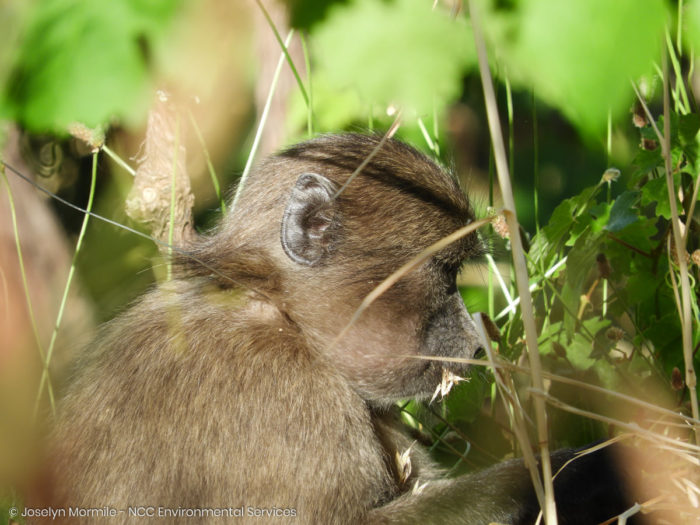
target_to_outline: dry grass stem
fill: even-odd
[[[480,75],[485,101],[490,132],[499,184],[505,207],[504,212],[510,233],[513,261],[516,277],[516,283],[519,295],[527,348],[532,370],[532,381],[536,388],[544,389],[537,337],[537,332],[532,309],[532,300],[529,288],[529,279],[513,194],[510,182],[510,177],[494,89],[488,63],[488,58],[477,11],[474,0],[469,0],[469,8],[477,53]],[[558,523],[554,498],[546,409],[544,400],[536,399],[534,403],[541,457],[542,473],[542,481],[544,488],[544,500],[540,499],[540,504],[544,512],[545,524],[554,525]]]
[[[684,255],[688,232],[682,233],[676,200],[670,151],[670,107],[667,75],[664,75],[664,133],[660,131],[642,95],[636,85],[632,84],[637,97],[662,146],[662,155],[664,159],[665,166],[667,189],[671,211],[671,218],[672,232],[680,276],[680,288],[676,282],[672,264],[669,260],[670,273],[673,284],[673,290],[681,323],[686,382],[689,392],[692,414],[695,421],[700,420],[700,413],[698,406],[696,383],[696,375],[693,363],[692,328],[692,322],[690,292],[691,288],[689,278],[687,261]],[[696,443],[700,443],[700,426],[696,423],[694,427]],[[670,246],[667,252],[671,258],[671,251]],[[666,61],[663,66],[666,70]],[[698,193],[696,188],[693,193]]]
[[[543,501],[545,497],[545,491],[540,477],[536,459],[533,453],[533,448],[530,441],[524,417],[525,412],[522,407],[511,376],[507,367],[500,366],[500,361],[493,350],[490,340],[487,335],[486,328],[480,314],[475,314],[473,318],[487,354],[489,364],[494,374],[496,385],[504,404],[505,410],[508,415],[512,429],[520,446],[525,464],[529,471],[535,492],[539,501]]]

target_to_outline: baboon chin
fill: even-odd
[[[356,134],[322,136],[292,147],[263,161],[251,174],[236,205],[212,234],[200,238],[173,262],[173,279],[148,292],[137,304],[107,324],[83,354],[61,406],[52,440],[49,494],[26,505],[69,509],[55,523],[140,523],[152,516],[170,523],[258,523],[262,517],[311,524],[409,523],[434,524],[533,523],[539,510],[528,472],[520,461],[511,461],[473,475],[450,479],[403,432],[391,408],[397,399],[430,397],[446,370],[464,377],[469,370],[439,358],[470,358],[481,348],[478,335],[454,282],[461,263],[482,254],[483,246],[475,232],[440,250],[388,289],[346,329],[362,300],[383,280],[430,245],[475,220],[472,208],[452,176],[425,156],[399,141]],[[574,461],[556,483],[561,523],[599,523],[626,509],[620,483],[604,450]],[[410,449],[410,469],[399,470],[394,457]],[[566,450],[553,454],[555,468],[573,457],[574,451]],[[580,496],[589,490],[588,483],[598,486],[594,502]],[[374,156],[352,181],[350,177],[372,152]],[[70,509],[94,509],[89,516],[70,514]],[[115,519],[98,511],[107,508],[120,512]]]

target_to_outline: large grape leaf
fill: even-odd
[[[77,121],[93,126],[116,120],[132,123],[143,117],[148,100],[148,48],[151,38],[162,28],[181,5],[181,0],[116,0],[108,2],[93,2],[82,0],[47,0],[40,3],[27,29],[10,77],[0,100],[5,116],[12,118],[35,131],[64,132],[68,124]]]
[[[658,60],[666,17],[666,10],[663,0],[648,0],[641,3],[636,0],[591,0],[570,2],[558,0],[513,1],[512,9],[494,9],[487,21],[496,56],[506,67],[506,72],[512,79],[533,87],[537,96],[558,108],[586,134],[598,135],[605,127],[609,110],[614,118],[626,113],[634,95],[629,82],[650,71],[653,60]]]
[[[440,8],[432,9],[431,3],[423,0],[396,0],[392,2],[382,2],[374,0],[358,0],[348,6],[337,5],[331,10],[328,19],[313,33],[318,66],[336,87],[356,89],[367,102],[388,105],[392,103],[421,112],[432,112],[436,100],[444,102],[452,100],[460,93],[462,77],[467,67],[474,64],[475,55],[469,26],[463,17],[452,18]]]

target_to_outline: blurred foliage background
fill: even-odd
[[[234,183],[249,161],[313,134],[346,130],[385,131],[400,116],[399,136],[454,169],[482,214],[500,207],[470,17],[460,0],[253,0],[242,2],[207,0],[3,0],[0,4],[0,142],[4,159],[62,198],[84,208],[90,192],[91,150],[68,132],[76,121],[105,132],[107,149],[99,154],[94,212],[131,226],[123,207],[133,178],[113,157],[135,166],[156,90],[167,91],[179,111],[199,230],[206,231],[222,212],[209,171],[225,188]],[[700,365],[697,299],[698,232],[697,213],[699,112],[695,94],[700,86],[695,52],[700,48],[700,0],[634,0],[563,2],[555,0],[479,0],[478,5],[498,94],[518,212],[530,249],[528,253],[542,353],[549,370],[690,414],[694,390],[685,384],[687,368]],[[0,410],[12,415],[0,423],[21,437],[33,433],[24,415],[35,411],[38,376],[45,360],[34,347],[48,347],[83,215],[50,198],[39,197],[8,170],[11,188],[27,193],[51,213],[17,212],[19,227],[14,232],[8,198],[1,199],[6,333],[15,334],[0,351]],[[68,304],[79,320],[67,315],[57,332],[57,355],[48,366],[59,382],[64,362],[91,326],[114,315],[164,274],[162,261],[154,244],[109,224],[92,219],[75,263],[78,271]],[[446,463],[461,468],[489,463],[517,449],[489,371],[481,370],[440,405],[406,405],[406,419]],[[492,247],[493,266],[465,269],[459,281],[469,311],[486,311],[501,328],[500,354],[524,364],[522,324],[518,311],[505,311],[512,290],[508,241],[490,227],[483,233]],[[670,121],[674,193],[685,233],[692,289],[692,359],[684,355],[677,278],[680,272],[669,245],[671,215],[661,143],[652,123],[663,129],[663,82],[671,87]],[[552,408],[552,428],[559,444],[579,444],[614,433],[613,425]],[[622,411],[603,394],[592,396],[577,388],[553,382],[550,395],[595,413],[649,424],[643,409]],[[0,481],[15,480],[29,459],[16,453],[33,440],[0,442]],[[14,247],[17,236],[26,246],[27,279],[21,279]],[[36,311],[34,326],[27,312],[26,288]],[[280,41],[291,36],[287,59],[280,57]],[[494,267],[506,282],[502,292]],[[634,90],[650,109],[650,119]]]

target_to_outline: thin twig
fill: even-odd
[[[368,155],[364,159],[363,161],[348,178],[344,184],[338,189],[330,200],[334,200],[338,198],[352,182],[364,169],[374,157],[382,148],[387,141],[394,136],[401,124],[401,112],[399,111],[393,123]]]
[[[116,163],[129,173],[130,175],[135,176],[136,173],[135,169],[130,166],[118,155],[112,150],[104,144],[103,144],[100,149],[113,159]]]
[[[191,110],[188,109],[188,115],[191,123],[201,147],[217,198],[219,201],[222,214],[226,215],[226,207],[225,200],[221,193],[219,181],[203,136],[201,130],[198,125]]]
[[[244,170],[239,181],[233,201],[231,205],[231,212],[235,209],[252,167],[254,160],[268,116],[269,112],[282,68],[285,61],[285,53],[294,33],[293,28],[289,33],[284,43],[284,50],[281,54],[275,71],[273,77],[267,99],[261,115],[260,121],[254,139]]]
[[[652,404],[643,400],[583,381],[577,380],[570,377],[558,375],[547,371],[543,371],[543,377],[548,380],[578,387],[587,390],[612,397],[630,404],[659,414],[668,417],[680,420],[683,427],[700,424],[699,421],[680,412],[676,412],[657,405]],[[481,359],[457,358],[417,355],[397,355],[396,358],[405,358],[453,363],[487,367],[498,369],[505,369],[529,375],[531,371],[529,367],[520,366],[503,359],[497,359],[493,362]],[[676,423],[668,422],[666,424],[673,425]]]
[[[19,231],[13,193],[8,180],[4,168],[1,171],[5,186],[6,186],[12,222],[18,260],[29,317],[38,351],[43,365],[47,366],[46,354],[42,344],[36,320],[26,273],[23,254],[20,241]],[[48,388],[49,400],[52,411],[55,412],[55,403],[53,389],[49,379]],[[3,160],[2,165],[13,171]]]
[[[477,52],[480,74],[484,95],[498,178],[505,207],[504,214],[508,223],[517,285],[527,346],[532,372],[532,381],[536,388],[544,390],[544,386],[538,346],[536,326],[534,320],[527,267],[521,240],[505,150],[494,90],[489,69],[487,53],[474,0],[469,0],[469,9]],[[558,524],[554,496],[551,463],[548,438],[546,409],[544,400],[536,398],[534,403],[538,438],[540,447],[544,495],[544,501],[540,501],[546,525],[554,525]]]
[[[288,40],[283,43],[281,36],[278,31],[268,12],[260,0],[256,0],[257,3],[274,34],[290,67],[296,80],[303,98],[308,107],[309,103],[309,97],[298,72],[288,50],[289,42]]]
[[[552,396],[546,392],[536,389],[531,388],[527,390],[536,398],[541,398],[551,405],[561,410],[605,423],[620,428],[653,442],[660,442],[669,444],[678,449],[682,449],[696,453],[700,453],[700,447],[696,445],[642,428],[637,423],[626,423],[616,419],[572,406]]]
[[[670,105],[668,89],[668,80],[664,74],[664,134],[661,133],[644,99],[636,85],[632,83],[634,91],[648,118],[660,142],[665,166],[667,189],[671,210],[671,219],[674,242],[680,273],[681,294],[680,302],[678,302],[678,292],[674,289],[677,298],[679,315],[681,324],[684,360],[686,375],[686,384],[688,388],[693,418],[697,420],[700,419],[700,412],[698,408],[697,392],[696,387],[697,382],[693,362],[692,333],[691,334],[692,322],[690,300],[690,285],[685,250],[687,235],[680,234],[680,218],[679,218],[672,172],[670,150]],[[694,425],[696,442],[700,444],[700,425]],[[668,271],[673,272],[671,263]],[[664,68],[667,69],[666,60],[664,60]]]
[[[567,261],[567,257],[565,256],[556,263],[545,272],[543,278],[540,280],[532,283],[529,287],[530,292],[534,291],[543,283],[564,265]],[[499,320],[510,312],[514,312],[517,305],[520,304],[520,297],[516,297],[497,315],[495,316],[494,320]],[[497,267],[494,267],[494,271],[497,271]]]
[[[86,213],[84,215],[81,227],[76,244],[58,312],[51,337],[42,372],[35,403],[34,412],[35,418],[38,414],[39,403],[45,387],[50,378],[49,373],[49,367],[53,354],[58,332],[62,322],[65,307],[75,272],[78,256],[81,251],[83,240],[87,230],[90,214]],[[96,184],[98,153],[94,151],[92,161],[91,180],[88,201],[85,209],[89,212],[92,208]],[[53,415],[55,415],[55,408],[52,406]]]
[[[247,284],[245,284],[225,274],[213,266],[208,264],[188,251],[177,246],[173,246],[160,239],[88,210],[72,203],[54,193],[37,183],[17,169],[0,158],[0,164],[20,178],[31,185],[35,188],[66,206],[83,214],[86,214],[96,219],[133,234],[148,240],[163,248],[170,249],[174,252],[197,263],[211,272],[223,280],[259,295],[267,300],[272,300],[267,294],[260,290]]]
[[[494,373],[495,382],[500,393],[513,430],[520,445],[523,455],[523,459],[529,471],[535,492],[539,501],[543,501],[545,497],[544,488],[542,484],[537,466],[537,461],[534,455],[523,416],[523,410],[511,376],[503,372],[508,369],[503,369],[496,366],[496,357],[489,339],[481,316],[477,314],[474,319],[477,330],[481,336],[482,344],[485,349],[489,364]]]
[[[664,158],[666,182],[671,211],[672,230],[680,274],[680,283],[682,304],[679,313],[681,325],[685,368],[685,379],[690,399],[692,415],[696,419],[700,418],[696,388],[697,382],[693,359],[691,300],[691,290],[686,257],[685,238],[680,229],[680,219],[677,206],[671,161],[670,102],[669,95],[668,62],[666,55],[664,55],[664,77],[663,81],[664,93],[664,140],[662,144],[662,154]],[[700,426],[694,425],[696,443],[700,443]],[[673,271],[672,266],[669,271]]]

